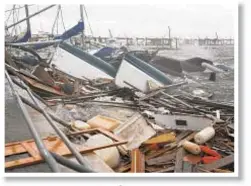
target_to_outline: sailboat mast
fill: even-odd
[[[27,31],[30,31],[31,32],[30,24],[29,13],[28,5],[26,3],[25,7],[26,19],[27,17],[26,21],[27,27]]]
[[[28,20],[26,19],[30,19],[30,18],[35,16],[51,8],[55,6],[56,5],[51,5],[47,7],[33,14],[32,14],[25,18],[20,20],[19,21],[8,26],[7,25],[7,29],[8,29],[16,25],[21,23],[22,22]]]
[[[83,5],[80,5],[80,12],[81,20],[84,24],[83,8]],[[82,49],[84,49],[84,36],[85,38],[84,30],[86,29],[83,29],[81,37],[82,39]]]

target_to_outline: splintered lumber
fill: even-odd
[[[176,152],[171,153],[165,154],[163,156],[156,158],[148,160],[145,162],[149,165],[156,165],[160,164],[162,165],[164,163],[168,163],[170,161],[174,160],[176,155]]]
[[[170,98],[182,104],[183,105],[184,105],[189,108],[195,108],[193,106],[188,104],[181,100],[173,96],[163,92],[160,93],[168,97],[169,98]]]
[[[170,166],[172,167],[165,168],[158,171],[155,172],[158,173],[170,172],[174,171],[175,167],[176,166]]]
[[[114,134],[123,139],[127,140],[129,142],[123,147],[127,150],[131,150],[139,147],[142,143],[150,138],[156,134],[156,133],[147,123],[143,116],[138,113],[135,113],[135,114],[122,124],[114,130]]]
[[[11,161],[6,161],[5,164],[5,169],[9,169],[18,167],[22,167],[26,166],[40,163],[44,161],[39,152],[34,140],[25,140],[27,141],[15,142],[5,144],[5,157],[22,154],[23,153],[28,153],[29,157]],[[111,147],[125,144],[128,141],[123,141],[108,131],[105,131],[101,129],[90,129],[88,130],[84,130],[80,132],[71,133],[70,135],[77,135],[85,133],[87,131],[98,131],[103,134],[115,141],[114,143],[106,145],[103,145],[95,147],[90,147],[84,146],[77,149],[81,154],[87,154],[93,152],[93,151]],[[62,156],[70,156],[73,154],[72,153],[61,139],[56,136],[50,136],[48,137],[43,139],[43,141],[45,145],[48,150]]]
[[[185,162],[189,162],[191,164],[196,164],[200,162],[201,160],[201,156],[197,155],[187,154],[189,155],[184,156],[183,161]]]
[[[137,149],[133,149],[131,152],[131,172],[134,173],[144,173],[145,171],[145,161],[144,154],[139,151],[141,150]]]
[[[149,144],[147,145],[152,144],[167,143],[174,142],[176,138],[175,133],[173,132],[169,132],[171,133],[167,133],[159,135],[148,140],[143,143],[145,144]]]
[[[193,172],[192,168],[193,169],[192,163],[191,165],[189,162],[183,161],[183,171],[181,172]]]
[[[176,143],[178,143],[183,139],[192,133],[191,131],[182,131],[181,133],[176,136]]]
[[[119,126],[120,122],[120,121],[113,118],[108,117],[100,115],[98,115],[94,117],[87,121],[87,125],[88,123],[92,128],[96,128],[96,127],[105,129],[109,131],[111,131]]]
[[[221,169],[214,169],[214,172],[221,173],[232,173],[232,171]]]
[[[177,153],[176,154],[175,168],[174,172],[182,172],[183,170],[183,157],[184,157],[186,153],[184,149],[185,148],[179,148]]]
[[[142,101],[150,98],[157,95],[161,92],[165,90],[159,90],[157,91],[152,92],[148,94],[147,94],[144,96],[140,98],[139,97],[139,101]]]
[[[192,133],[188,136],[182,140],[178,143],[178,147],[182,146],[182,145],[185,141],[189,141],[194,138],[194,137],[197,132],[194,132]]]
[[[177,147],[177,145],[175,144],[170,144],[170,146],[164,148],[156,151],[147,155],[146,155],[145,159],[148,160],[150,160],[151,159],[159,156]]]
[[[131,164],[129,163],[127,164],[121,165],[120,167],[116,168],[116,172],[121,172],[119,173],[128,172],[131,168]]]
[[[230,155],[228,156],[227,156],[219,160],[214,161],[213,163],[201,165],[197,168],[208,171],[212,171],[212,170],[220,168],[230,164],[234,162],[234,155]]]

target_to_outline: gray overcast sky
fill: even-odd
[[[167,5],[169,4],[157,5],[90,5],[85,5],[91,27],[95,36],[108,36],[108,29],[111,29],[113,36],[143,37],[148,36],[155,36],[159,37],[168,36],[168,26],[171,26],[172,30],[172,36],[183,37],[214,37],[216,32],[218,32],[219,37],[234,37],[234,11],[231,6],[213,5]],[[53,8],[31,19],[32,33],[36,33],[40,30],[50,32],[57,12],[57,7],[53,7]],[[80,17],[79,5],[62,5],[63,16],[66,29],[72,27],[79,21]],[[47,6],[48,5],[34,5],[29,8],[31,14]],[[25,17],[24,9],[20,9],[19,14],[20,19]],[[64,31],[63,27],[60,19],[59,31],[60,33]],[[87,34],[90,34],[89,27],[86,22],[86,30]],[[13,5],[6,5],[6,10],[11,9]],[[21,29],[25,29],[25,22],[20,25]],[[5,13],[5,21],[9,14],[9,13]],[[13,21],[10,19],[8,23],[9,24]]]

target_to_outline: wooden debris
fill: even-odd
[[[150,165],[156,165],[166,163],[168,163],[168,161],[174,160],[176,155],[176,152],[174,152],[172,153],[164,154],[163,156],[156,158],[151,159],[146,161],[147,164]]]
[[[184,161],[183,161],[183,168],[182,172],[193,172],[193,171],[192,168],[193,170],[193,166],[190,162]]]
[[[43,158],[41,157],[34,140],[28,140],[26,141],[10,143],[9,143],[5,145],[5,157],[19,154],[23,153],[27,153],[31,156],[30,157],[12,161],[9,161],[5,162],[5,168],[7,169],[26,166],[29,165],[37,164],[43,162]],[[97,131],[109,137],[115,141],[115,142],[111,144],[94,147],[84,147],[78,148],[78,150],[81,154],[85,154],[98,150],[111,147],[125,144],[127,141],[122,140],[113,134],[107,131],[105,131],[101,129],[90,129],[83,131],[73,133],[69,135],[78,135],[83,134],[86,132],[92,132]],[[71,152],[65,144],[61,139],[55,136],[51,136],[51,137],[44,138],[43,141],[48,150],[62,156],[71,156],[72,154]]]
[[[229,155],[231,156],[227,156],[219,160],[214,161],[213,163],[209,164],[200,165],[199,168],[200,169],[202,169],[208,171],[212,171],[212,170],[220,168],[230,164],[234,162],[234,155]]]
[[[116,172],[122,173],[123,172],[127,172],[131,169],[131,165],[129,162],[128,164],[124,164],[120,166],[117,168],[116,167]]]
[[[185,162],[189,162],[191,164],[196,164],[200,162],[201,161],[201,157],[199,155],[195,155],[189,154],[185,156],[184,155],[183,161]]]
[[[196,132],[194,132],[182,140],[178,143],[178,147],[182,146],[182,145],[185,141],[189,141],[193,139],[196,134]]]
[[[144,144],[152,144],[167,143],[174,142],[176,138],[175,135],[175,133],[173,132],[169,132],[171,133],[165,133],[152,138],[144,142]]]
[[[174,172],[182,172],[183,166],[183,157],[184,157],[186,153],[184,149],[183,148],[179,148],[177,153],[176,155],[175,168]]]
[[[106,130],[111,131],[118,127],[120,123],[121,122],[117,120],[109,117],[98,115],[94,117],[87,121],[87,124],[91,126],[93,128],[102,128]]]
[[[177,145],[175,144],[170,144],[170,146],[164,148],[156,151],[153,153],[148,154],[150,155],[146,155],[145,159],[148,160],[159,156],[175,148],[176,148]]]
[[[161,171],[156,171],[156,173],[161,173],[170,172],[174,171],[175,167],[176,166],[172,166],[167,168],[166,168],[159,170]]]
[[[141,153],[139,149],[133,149],[131,152],[131,172],[134,173],[141,173],[145,172],[145,159],[143,154]]]
[[[124,146],[126,149],[127,150],[131,150],[139,147],[142,143],[150,138],[156,134],[156,133],[147,123],[143,117],[138,113],[136,113],[124,123],[114,130],[114,134],[128,141],[128,143]]]

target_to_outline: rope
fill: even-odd
[[[87,12],[85,6],[86,5],[83,5],[85,13],[87,20],[89,28],[91,32],[92,37],[93,36],[93,32],[88,18]]]

